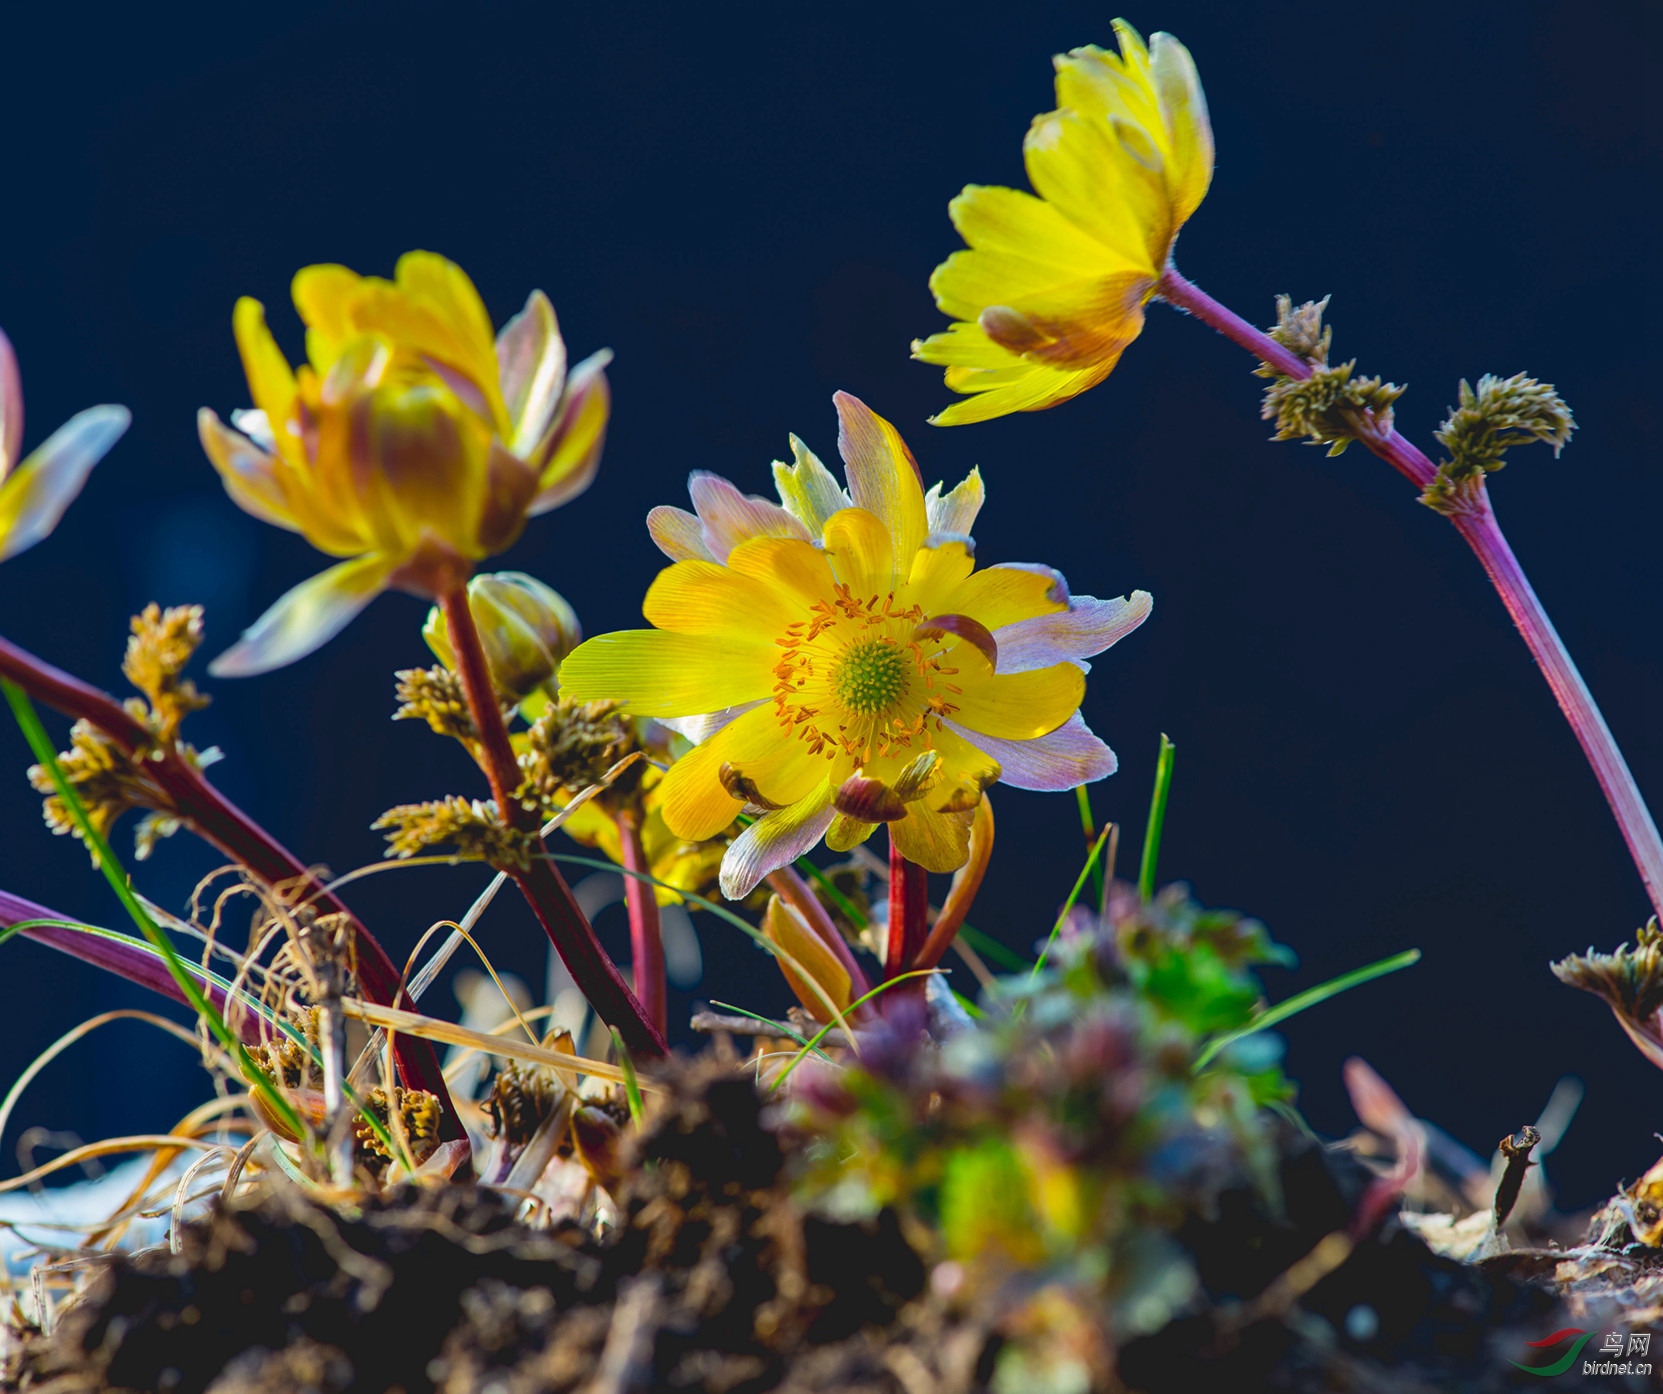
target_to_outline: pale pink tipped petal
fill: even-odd
[[[750,893],[766,875],[787,865],[813,848],[821,840],[835,815],[830,780],[823,780],[815,790],[797,803],[762,816],[741,834],[730,846],[722,861],[720,880],[723,895],[730,900],[740,900]]]
[[[758,706],[768,699],[726,708],[716,712],[688,717],[655,717],[658,724],[682,736],[696,745],[703,743],[735,719]]]
[[[600,350],[573,368],[554,419],[527,459],[539,472],[539,489],[528,510],[529,517],[539,515],[565,503],[587,489],[599,467],[610,413],[610,388],[604,370],[613,357],[610,350]]]
[[[998,673],[1007,674],[1036,670],[1067,661],[1079,663],[1107,649],[1141,625],[1152,611],[1152,598],[1147,592],[1134,591],[1130,596],[1107,600],[1086,596],[1071,597],[1069,610],[1002,626],[993,632],[999,654]]]
[[[1000,764],[1000,782],[1017,788],[1043,792],[1063,791],[1108,777],[1119,767],[1116,754],[1087,727],[1082,716],[1076,711],[1063,725],[1043,736],[1026,741],[990,737],[946,719],[944,725]]]
[[[786,537],[809,541],[813,540],[801,522],[779,505],[767,499],[743,494],[728,480],[708,472],[696,471],[689,478],[689,492],[702,524],[703,537],[714,560],[725,562],[730,551],[741,542],[757,537]]]
[[[839,418],[839,445],[854,506],[874,514],[889,532],[898,579],[905,580],[914,555],[929,532],[920,473],[915,459],[894,426],[847,392],[839,392],[833,395]]]
[[[532,292],[523,310],[505,324],[495,340],[500,386],[511,424],[510,451],[526,458],[542,438],[559,403],[565,381],[566,352],[552,305],[540,289]]]
[[[0,479],[4,479],[21,453],[24,421],[24,407],[20,371],[13,347],[4,332],[0,330]]]
[[[124,433],[131,421],[130,411],[120,405],[99,405],[80,412],[45,441],[0,483],[0,561],[15,555],[48,537],[81,489],[94,466]]]
[[[952,490],[943,496],[940,483],[933,485],[926,495],[926,510],[929,528],[932,533],[970,534],[985,500],[985,490],[978,468],[973,467],[968,476]]]
[[[216,677],[251,676],[281,668],[315,651],[342,630],[385,586],[399,563],[373,554],[341,563],[291,589],[265,612],[243,635],[239,642],[212,663],[209,670]]]
[[[696,515],[672,506],[662,505],[654,508],[648,514],[647,522],[650,535],[659,549],[673,561],[692,560],[715,561],[714,556],[705,541],[702,525]]]
[[[1398,1155],[1392,1171],[1373,1179],[1360,1201],[1351,1226],[1354,1238],[1371,1232],[1394,1199],[1403,1193],[1418,1177],[1426,1150],[1426,1127],[1411,1113],[1385,1080],[1359,1057],[1348,1058],[1343,1067],[1343,1079],[1357,1116],[1372,1131],[1393,1140]]]
[[[231,498],[241,509],[255,517],[291,531],[302,530],[290,509],[277,472],[278,460],[245,435],[227,428],[210,409],[202,408],[198,414],[199,439]],[[240,419],[245,424],[254,413],[243,413]]]

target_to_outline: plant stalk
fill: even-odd
[[[1608,802],[1655,911],[1663,917],[1663,840],[1619,748],[1584,681],[1500,529],[1481,479],[1470,507],[1451,516],[1453,525],[1478,557],[1572,729]],[[1312,375],[1310,365],[1205,293],[1169,266],[1158,282],[1158,294],[1169,303],[1195,316],[1281,373],[1302,380]],[[1357,440],[1423,491],[1437,478],[1437,469],[1426,455],[1393,428],[1379,429],[1361,413]]]
[[[29,695],[73,719],[89,721],[111,739],[126,756],[143,759],[146,775],[171,798],[176,813],[200,836],[269,887],[310,885],[315,889],[307,900],[322,914],[344,914],[353,926],[356,944],[356,968],[362,994],[379,1005],[396,1006],[403,978],[381,945],[337,897],[325,890],[318,877],[270,834],[228,800],[173,748],[155,748],[150,732],[111,696],[0,638],[0,677],[8,678]],[[399,1070],[406,1086],[435,1093],[442,1109],[441,1139],[447,1141],[465,1137],[442,1074],[437,1054],[430,1041],[400,1037],[395,1047]],[[28,932],[32,936],[94,962],[84,948]]]
[[[890,845],[889,920],[885,962],[885,981],[894,979],[911,969],[927,937],[929,911],[927,873],[924,868],[907,860],[891,836]]]
[[[668,1044],[600,944],[592,928],[555,865],[544,855],[534,855],[527,870],[509,870],[574,980],[603,1021],[618,1030],[631,1053],[660,1058],[668,1053]],[[489,673],[489,669],[464,586],[440,599],[457,665],[480,740],[481,763],[502,816],[513,827],[530,835],[539,854],[543,851],[538,814],[516,797],[521,774]]]
[[[620,835],[624,869],[635,874],[625,876],[625,898],[630,928],[634,989],[648,1018],[662,1035],[667,1032],[668,1015],[666,970],[659,908],[655,887],[642,877],[651,873],[641,835],[638,818],[633,810],[625,809],[616,819]]]

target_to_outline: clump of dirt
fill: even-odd
[[[177,1394],[263,1394],[397,1389],[409,1394],[616,1394],[643,1390],[722,1394],[966,1394],[1040,1387],[1013,1382],[1011,1355],[1032,1340],[1033,1313],[1047,1304],[1059,1346],[1092,1325],[1089,1310],[1070,1328],[1055,1316],[1067,1304],[1065,1276],[1015,1273],[1001,1288],[967,1294],[943,1279],[953,1270],[891,1210],[855,1224],[808,1214],[794,1198],[786,1155],[794,1143],[747,1080],[710,1064],[675,1067],[664,1103],[642,1129],[617,1194],[617,1224],[604,1236],[534,1230],[514,1222],[513,1202],[480,1187],[406,1188],[347,1211],[323,1208],[286,1186],[188,1227],[180,1253],[115,1260],[51,1334],[27,1340],[10,1380],[31,1394],[132,1389]],[[1104,1391],[1501,1389],[1512,1347],[1566,1325],[1552,1295],[1503,1275],[1438,1257],[1393,1220],[1355,1244],[1344,1236],[1369,1175],[1356,1163],[1287,1129],[1279,1135],[1282,1212],[1268,1212],[1255,1185],[1226,1186],[1175,1232],[1200,1276],[1203,1297],[1183,1316],[1111,1353],[1090,1384]]]
[[[513,1201],[476,1187],[405,1188],[344,1211],[322,1208],[291,1187],[274,1187],[185,1230],[180,1254],[116,1259],[48,1336],[28,1339],[11,1381],[25,1390],[243,1394],[267,1390],[519,1391],[572,1390],[605,1373],[604,1389],[667,1388],[728,1393],[776,1388],[800,1350],[844,1339],[866,1325],[885,1327],[925,1286],[925,1269],[890,1214],[866,1224],[839,1224],[802,1214],[783,1179],[784,1156],[751,1083],[726,1069],[684,1067],[670,1080],[672,1103],[645,1128],[618,1196],[618,1223],[602,1241],[580,1231],[535,1231],[513,1221]]]

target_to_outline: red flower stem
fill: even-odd
[[[767,879],[774,892],[795,909],[838,960],[850,977],[852,999],[866,996],[872,986],[863,969],[822,903],[794,868],[787,866],[770,873]]]
[[[889,917],[885,962],[885,981],[889,981],[910,970],[927,937],[929,911],[927,873],[925,869],[905,858],[892,836],[890,842]],[[923,979],[915,980],[917,989],[922,989]]]
[[[1450,519],[1477,556],[1524,640],[1580,744],[1613,813],[1654,909],[1663,916],[1663,840],[1616,742],[1585,683],[1503,535],[1481,478],[1469,504]],[[1300,380],[1311,376],[1309,364],[1193,285],[1169,265],[1157,284],[1159,296],[1193,315],[1280,372]],[[1423,491],[1436,479],[1437,469],[1423,452],[1393,429],[1369,429],[1373,421],[1365,415],[1357,439]]]
[[[627,1048],[635,1054],[656,1057],[669,1054],[666,1040],[606,954],[560,872],[545,855],[534,855],[528,870],[509,871],[575,981],[602,1020],[619,1031]],[[440,602],[456,662],[480,740],[480,761],[500,811],[511,826],[530,835],[539,854],[543,850],[537,813],[516,797],[521,776],[464,587],[443,597]]]
[[[327,892],[313,872],[209,783],[207,779],[173,748],[154,749],[151,733],[111,696],[0,638],[0,672],[33,697],[72,718],[89,722],[111,739],[125,756],[142,758],[145,775],[169,797],[176,812],[192,830],[267,886],[297,890],[308,882],[314,889],[307,901],[322,913],[346,915],[355,930],[358,980],[365,998],[379,1005],[397,1006],[403,978],[381,945],[336,896]],[[399,1072],[407,1087],[430,1091],[442,1106],[441,1135],[446,1142],[466,1136],[451,1100],[432,1042],[401,1034],[394,1043]],[[51,931],[25,933],[91,962],[100,961],[87,946],[98,941],[64,931],[64,938],[50,937]]]
[[[648,1018],[662,1035],[666,1033],[668,1018],[666,973],[660,914],[655,887],[643,877],[651,874],[636,815],[632,810],[624,810],[617,818],[624,869],[634,874],[625,876],[625,898],[630,927],[633,973],[635,992]]]

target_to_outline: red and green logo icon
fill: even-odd
[[[1594,1333],[1578,1328],[1567,1327],[1559,1330],[1542,1339],[1526,1343],[1527,1348],[1546,1352],[1570,1339],[1575,1338],[1567,1351],[1552,1363],[1544,1365],[1529,1365],[1509,1360],[1510,1364],[1527,1373],[1544,1377],[1553,1377],[1566,1373],[1576,1361],[1582,1350]]]

